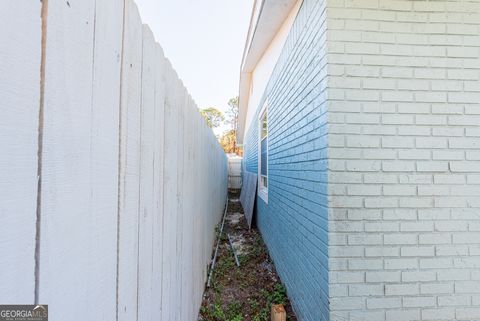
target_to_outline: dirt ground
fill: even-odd
[[[217,260],[210,287],[206,289],[200,313],[199,320],[226,321],[270,321],[270,310],[272,304],[284,304],[287,312],[287,320],[297,320],[294,314],[285,290],[279,279],[273,263],[269,256],[267,249],[258,230],[254,227],[249,230],[239,199],[239,191],[229,191],[229,202],[225,224],[218,253]],[[227,236],[229,235],[241,266],[238,268]]]

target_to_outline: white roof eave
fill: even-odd
[[[251,74],[257,64],[272,41],[295,4],[299,0],[262,0],[260,1],[255,1],[251,19],[241,66],[239,96],[239,111],[237,135],[237,142],[243,145],[243,140],[245,125],[251,82]]]

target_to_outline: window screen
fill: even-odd
[[[260,130],[261,133],[260,138],[260,145],[261,143],[260,150],[260,175],[265,178],[261,181],[263,181],[266,188],[267,177],[268,175],[268,129],[267,112],[266,112],[262,115],[261,119]]]
[[[261,142],[261,175],[263,176],[267,176],[267,163],[268,161],[267,154],[268,136],[267,136],[263,138]]]

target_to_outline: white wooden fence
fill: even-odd
[[[199,309],[214,237],[214,227],[222,215],[227,189],[227,171],[226,158],[210,129],[206,125],[191,98],[147,26],[142,24],[135,4],[129,0],[1,0],[0,8],[0,304],[49,304],[50,320],[106,321],[195,320]]]
[[[228,164],[228,176],[229,174],[228,188],[233,189],[241,189],[242,185],[242,179],[241,175],[242,171],[242,157],[240,157],[234,154],[227,154]]]

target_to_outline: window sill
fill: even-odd
[[[262,188],[260,187],[258,191],[258,195],[267,205],[268,203],[268,190],[264,188]]]

